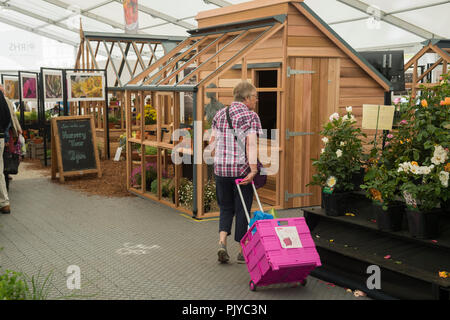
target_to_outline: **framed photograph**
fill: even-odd
[[[45,102],[55,102],[63,100],[63,80],[62,71],[51,71],[43,71],[44,95]]]
[[[35,74],[20,73],[21,81],[21,88],[22,100],[25,101],[33,101],[37,100],[37,75]]]
[[[104,77],[103,73],[67,73],[68,85],[68,101],[74,102],[77,101],[98,101],[105,100],[105,84]]]
[[[11,100],[14,101],[18,101],[19,99],[19,78],[16,76],[6,76],[6,75],[2,77],[3,79],[3,85],[5,89],[5,96]]]

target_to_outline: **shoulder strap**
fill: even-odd
[[[244,150],[245,153],[245,147],[242,143],[237,137],[235,130],[232,124],[232,121],[230,116],[229,109],[231,107],[227,107],[226,110],[226,114],[229,127],[233,130],[233,135],[236,141],[240,147],[240,148]]]

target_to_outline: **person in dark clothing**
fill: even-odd
[[[5,133],[9,128],[11,124],[11,117],[9,108],[4,96],[0,90],[0,156],[1,154],[0,161],[0,212],[5,214],[10,213],[10,206],[8,194],[6,186],[5,179],[3,172],[4,166],[3,159],[3,155],[5,143]]]

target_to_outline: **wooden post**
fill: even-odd
[[[197,168],[197,209],[198,207],[197,217],[200,218],[204,215],[204,207],[203,202],[204,196],[203,191],[204,187],[204,183],[203,166],[204,166],[203,159],[203,140],[202,142],[203,134],[204,102],[204,90],[203,86],[199,88],[197,95],[197,117],[193,120],[197,121],[197,131],[194,131],[195,139],[194,143],[196,143],[197,148],[194,152],[197,154],[197,158],[198,164],[194,164]]]
[[[126,127],[126,171],[127,173],[126,178],[127,190],[130,190],[131,184],[130,178],[132,165],[131,167],[132,155],[131,149],[132,143],[128,141],[132,137],[131,134],[131,128],[132,124],[131,119],[131,93],[128,89],[125,92],[125,105]]]

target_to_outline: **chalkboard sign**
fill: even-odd
[[[96,148],[94,120],[92,116],[74,116],[72,117],[60,117],[52,119],[52,155],[56,154],[56,157],[52,156],[52,178],[56,178],[56,171],[59,171],[60,179],[63,182],[65,176],[93,173],[98,173],[99,177],[101,176],[99,157],[97,148]]]

